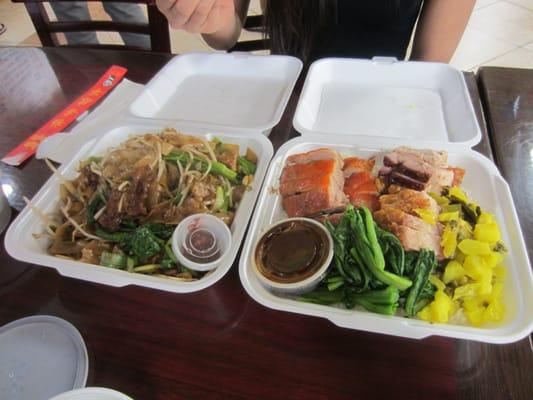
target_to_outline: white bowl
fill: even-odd
[[[334,254],[334,249],[333,240],[330,233],[324,225],[312,219],[306,218],[288,218],[277,222],[268,227],[263,234],[260,235],[259,240],[255,243],[252,258],[253,269],[260,282],[269,290],[279,293],[297,295],[309,292],[316,288],[321,281],[325,276]],[[324,233],[327,240],[327,255],[325,260],[321,266],[310,276],[300,281],[296,282],[286,283],[273,281],[265,276],[260,270],[256,262],[256,256],[257,248],[262,239],[272,231],[281,225],[292,222],[302,222],[306,224],[315,226]]]
[[[63,393],[54,397],[49,400],[133,400],[124,394],[117,391],[105,388],[97,387],[87,387],[89,388],[78,389]]]

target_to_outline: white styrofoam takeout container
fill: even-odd
[[[302,68],[302,63],[294,57],[280,56],[259,56],[236,52],[227,54],[217,53],[191,53],[177,57],[157,73],[138,98],[134,100],[129,108],[131,115],[141,118],[179,121],[193,128],[215,131],[222,129],[229,132],[247,132],[260,131],[267,135],[280,120]]]
[[[286,143],[279,149],[270,165],[242,253],[239,268],[240,278],[248,294],[258,302],[269,308],[325,318],[342,327],[418,339],[436,335],[496,343],[512,342],[527,336],[533,329],[533,278],[524,242],[509,187],[491,161],[469,148],[480,140],[481,135],[462,73],[446,65],[385,60],[372,61],[339,59],[326,59],[314,63],[310,68],[294,118],[294,125],[303,135]],[[484,209],[494,214],[500,225],[503,240],[510,249],[505,264],[508,268],[504,289],[506,312],[505,320],[498,324],[488,324],[479,328],[454,324],[432,324],[398,315],[389,317],[368,312],[359,307],[352,310],[300,302],[286,296],[279,296],[265,289],[254,272],[252,259],[255,245],[263,232],[273,223],[287,217],[282,207],[281,198],[274,189],[279,188],[279,178],[288,156],[326,146],[338,151],[344,156],[372,157],[399,146],[406,146],[449,151],[449,165],[465,168],[466,174],[462,187]]]
[[[174,128],[181,132],[210,140],[216,137],[226,143],[238,144],[243,154],[249,146],[257,155],[259,160],[251,191],[246,192],[238,209],[231,227],[232,237],[231,248],[215,270],[211,271],[198,281],[184,282],[173,279],[139,274],[55,257],[47,253],[49,242],[45,239],[35,239],[32,235],[43,230],[42,221],[28,206],[19,214],[6,233],[5,242],[6,249],[11,256],[19,260],[55,268],[65,276],[118,287],[134,285],[181,293],[194,292],[212,285],[224,276],[234,262],[256,202],[269,163],[273,154],[273,147],[265,135],[280,119],[303,64],[294,57],[270,57],[245,54],[188,54],[175,57],[151,80],[130,107],[131,114],[111,124],[94,144],[85,146],[68,162],[62,165],[59,171],[69,180],[76,176],[79,162],[95,155],[103,155],[107,150],[120,144],[133,135],[161,132],[165,128]],[[44,212],[58,212],[60,180],[53,175],[32,199],[32,204]],[[234,107],[240,107],[260,93],[262,87],[262,96],[257,108],[235,113],[229,119],[227,113]],[[269,69],[275,78],[268,80],[263,80]],[[241,72],[246,77],[240,86],[238,78]],[[253,66],[264,65],[254,74]],[[180,114],[182,107],[190,114]],[[204,80],[209,81],[210,85],[203,85]],[[186,97],[186,106],[180,97]],[[204,114],[204,120],[198,120]],[[247,65],[250,69],[243,70]]]

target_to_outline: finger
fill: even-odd
[[[202,33],[213,33],[217,31],[221,28],[220,24],[221,25],[227,17],[231,17],[235,12],[234,8],[225,7],[220,5],[216,3],[211,10],[209,15],[204,23],[200,29]]]
[[[176,0],[156,0],[156,5],[160,11],[166,15],[166,13],[176,2]]]
[[[200,0],[177,0],[173,6],[169,11],[170,13],[170,19],[169,17],[170,26],[174,29],[178,29],[182,28],[187,22],[191,16]]]
[[[183,27],[187,32],[193,33],[197,33],[201,32],[201,28],[204,24],[209,16],[212,9],[214,5],[216,0],[201,0],[201,1],[196,8],[187,22]]]

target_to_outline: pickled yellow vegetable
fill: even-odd
[[[434,300],[416,314],[420,319],[430,322],[445,323],[461,309],[471,326],[476,326],[501,321],[505,316],[505,308],[503,300],[503,292],[506,269],[502,264],[507,250],[501,240],[501,232],[494,215],[479,209],[478,205],[470,200],[459,187],[451,187],[446,196],[431,195],[442,207],[441,212],[437,217],[437,224],[443,225],[441,244],[443,254],[448,260],[443,272],[430,276],[430,281],[437,289]]]
[[[494,268],[498,266],[503,261],[504,257],[501,253],[490,251],[492,252],[488,255],[482,257],[486,265],[490,268]]]
[[[450,204],[450,200],[447,198],[443,196],[441,196],[433,192],[429,192],[428,194],[436,201],[438,205],[442,206]]]
[[[506,269],[502,266],[497,266],[493,268],[493,276],[496,281],[503,281],[506,275]]]
[[[474,283],[469,283],[471,284],[466,284],[462,286],[457,287],[454,291],[453,300],[457,300],[467,298],[471,298],[475,297],[478,291],[479,285],[480,284]]]
[[[501,239],[501,235],[497,224],[495,222],[491,223],[477,223],[474,229],[474,238],[479,241],[491,243],[496,243]],[[440,221],[440,215],[439,218]]]
[[[457,211],[453,211],[455,212],[450,212],[442,213],[438,216],[438,220],[441,222],[454,221],[458,221],[459,219],[459,212]]]
[[[487,267],[482,257],[477,255],[468,255],[465,259],[463,266],[465,271],[467,275],[475,280],[480,280],[483,275],[483,271],[488,268]]]
[[[470,239],[464,239],[458,244],[458,248],[466,255],[472,255],[476,256],[481,255],[488,255],[491,253],[491,249],[488,243]]]
[[[442,236],[441,242],[440,244],[443,250],[444,257],[451,258],[454,254],[456,250],[457,244],[457,234],[448,224],[444,230]]]
[[[452,259],[446,266],[443,277],[443,283],[447,284],[453,281],[458,281],[466,275],[466,271],[460,263]]]
[[[466,203],[468,203],[468,199],[466,195],[459,187],[455,186],[449,189],[448,195],[451,196],[452,196]]]
[[[437,289],[443,291],[446,287],[445,283],[440,280],[436,275],[430,275],[429,280],[433,285],[437,287]]]
[[[483,212],[482,212],[478,218],[477,220],[477,224],[486,224],[495,223],[495,220],[493,215],[489,213]]]
[[[417,314],[418,317],[424,320],[429,322],[446,323],[449,319],[452,314],[451,312],[453,308],[455,310],[452,300],[444,291],[440,290],[435,294],[435,300],[428,305]]]
[[[416,208],[418,209],[414,209],[414,210],[422,220],[432,225],[435,225],[437,217],[436,216],[431,210],[427,209]]]

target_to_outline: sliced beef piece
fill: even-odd
[[[116,231],[120,228],[120,224],[124,216],[133,217],[140,217],[146,215],[148,212],[146,205],[146,200],[149,194],[149,189],[156,177],[154,173],[149,166],[144,166],[136,169],[131,177],[130,184],[124,192],[117,189],[113,189],[107,201],[105,210],[98,220],[98,223],[104,228],[112,232]]]
[[[102,227],[111,232],[119,230],[122,219],[122,213],[119,209],[120,200],[123,194],[123,193],[117,190],[113,190],[107,200],[105,211],[102,214],[97,221]]]
[[[131,217],[138,217],[147,214],[146,202],[149,192],[149,188],[156,177],[150,166],[143,166],[134,171],[131,178],[131,185],[128,186],[124,202],[124,209],[126,214]]]

